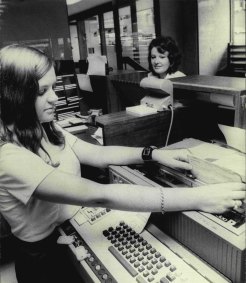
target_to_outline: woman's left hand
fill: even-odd
[[[153,160],[158,162],[169,167],[175,168],[176,169],[191,170],[192,168],[192,166],[188,163],[188,159],[187,155],[190,153],[185,149],[173,149],[175,150],[169,149],[157,149],[152,152],[152,156]]]

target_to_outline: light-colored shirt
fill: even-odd
[[[180,77],[182,77],[186,76],[183,72],[179,71],[174,72],[176,73],[168,74],[166,75],[165,79],[170,79]],[[148,72],[148,76],[151,77],[153,76],[156,77],[151,71],[149,74]]]
[[[33,195],[34,191],[43,180],[54,170],[58,170],[80,176],[80,164],[72,149],[73,144],[75,143],[77,138],[69,133],[63,131],[65,138],[65,147],[46,146],[51,158],[61,163],[56,169],[47,163],[47,155],[39,156],[35,154],[23,147],[14,144],[8,143],[0,147],[0,212],[10,225],[12,233],[18,238],[24,241],[32,242],[41,240],[51,234],[56,226],[64,220],[64,209],[66,205],[54,203],[37,199]]]

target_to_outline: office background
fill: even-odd
[[[163,34],[172,36],[177,42],[183,54],[181,70],[188,74],[213,75],[226,65],[228,43],[239,44],[245,44],[245,1],[239,0],[137,0],[131,1],[123,0],[101,1],[90,1],[88,8],[84,12],[82,2],[89,2],[85,1],[67,6],[66,0],[0,0],[0,46],[15,42],[26,42],[44,48],[57,60],[72,60],[76,62],[81,59],[86,59],[89,53],[96,53],[108,56],[109,65],[113,68],[123,69],[123,57],[131,57],[146,68],[147,64],[146,58],[147,46],[150,40],[157,35]]]

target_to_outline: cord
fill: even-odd
[[[169,145],[168,144],[169,139],[173,123],[174,114],[174,110],[172,105],[169,105],[168,107],[171,111],[171,117],[170,126],[169,127],[167,136],[165,146]]]

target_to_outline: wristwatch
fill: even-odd
[[[152,153],[154,149],[157,149],[157,147],[153,146],[147,146],[149,147],[144,147],[142,153],[142,157],[143,161],[152,161]]]

